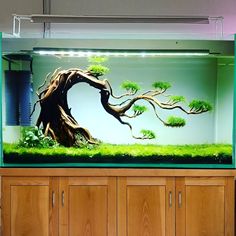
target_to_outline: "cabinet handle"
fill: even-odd
[[[52,191],[52,207],[56,206],[55,205],[55,193],[56,192]]]
[[[181,208],[182,206],[182,193],[180,190],[178,193],[178,207]]]
[[[65,194],[63,190],[62,192],[62,205],[64,208],[65,198]]]
[[[169,207],[172,207],[172,191],[170,191],[169,194]]]

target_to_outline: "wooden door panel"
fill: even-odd
[[[118,183],[119,198],[118,201],[118,228],[119,236],[174,236],[175,228],[174,220],[175,216],[174,197],[174,179],[170,178],[162,178],[130,177],[131,178],[121,177]]]
[[[10,210],[11,218],[11,236],[22,236],[26,235],[43,236],[48,236],[49,234],[49,186],[11,186],[11,212]]]
[[[54,224],[58,223],[54,214],[54,210],[50,201],[50,196],[52,196],[51,190],[52,182],[50,178],[46,177],[23,177],[19,178],[13,177],[3,177],[3,232],[4,236],[57,236],[58,232]]]
[[[165,227],[166,223],[165,220],[165,186],[129,186],[127,189],[127,213],[128,235],[135,235],[139,236],[143,235],[154,236],[165,235]]]
[[[108,235],[107,228],[108,219],[107,218],[108,207],[107,202],[108,204],[107,193],[107,186],[69,186],[69,220],[70,218],[69,225],[69,236],[76,236],[80,235],[87,236],[94,235],[101,236]]]
[[[225,203],[224,194],[224,186],[187,186],[186,189],[186,235],[197,236],[201,235],[204,236],[221,236],[225,235],[224,228],[225,215],[224,208],[224,201]]]
[[[234,209],[234,179],[231,177],[187,177],[185,178],[176,178],[176,236],[187,236],[189,235],[194,236],[234,236],[234,216],[229,209]]]
[[[59,230],[60,232],[60,236],[77,236],[81,235],[86,236],[116,236],[116,178],[110,177],[90,177],[92,178],[84,177],[69,177],[69,178],[60,178],[60,191],[64,196],[64,204],[61,204],[59,216],[60,226]]]

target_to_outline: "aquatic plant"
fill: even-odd
[[[206,111],[211,111],[212,109],[212,105],[209,103],[205,101],[198,100],[195,100],[191,101],[189,105],[190,109],[191,112]]]
[[[21,131],[21,138],[19,142],[19,146],[28,148],[29,147],[36,147],[45,148],[58,146],[58,143],[49,136],[45,136],[42,130],[36,126],[37,127],[23,127]]]
[[[180,102],[185,102],[185,97],[183,96],[178,96],[172,95],[174,96],[169,96],[169,100],[168,103],[171,103],[173,105]]]
[[[204,113],[212,110],[211,104],[205,101],[199,100],[194,100],[190,102],[188,107],[185,107],[185,98],[181,95],[177,95],[165,94],[167,90],[171,88],[171,83],[164,81],[157,81],[152,84],[152,89],[142,92],[139,84],[135,82],[127,80],[120,85],[126,92],[118,96],[114,94],[110,82],[106,79],[99,78],[108,72],[109,68],[101,64],[107,61],[107,58],[99,57],[92,57],[88,59],[91,64],[84,70],[77,68],[62,70],[56,69],[52,74],[48,74],[42,85],[37,89],[38,100],[35,104],[32,113],[34,112],[36,104],[40,104],[41,110],[36,125],[38,127],[43,126],[45,136],[50,136],[60,144],[68,147],[73,146],[81,147],[85,144],[92,145],[99,142],[90,134],[88,129],[81,127],[71,113],[71,109],[68,107],[67,96],[68,91],[73,85],[81,83],[86,83],[99,91],[101,103],[105,111],[116,119],[122,124],[128,126],[134,139],[152,139],[156,137],[155,132],[148,130],[141,130],[141,136],[133,135],[133,128],[130,122],[124,120],[123,118],[131,119],[140,116],[147,110],[146,106],[136,104],[139,102],[145,103],[150,106],[158,120],[164,125],[168,127],[183,127],[186,123],[183,118],[171,116],[165,121],[158,112],[157,108],[165,110],[178,110],[188,115],[194,115]],[[112,98],[119,102],[110,102]],[[48,80],[49,81],[46,87],[45,86]]]
[[[166,126],[175,127],[181,127],[185,126],[186,123],[184,119],[180,117],[170,116],[167,121],[166,124]]]
[[[72,162],[79,162],[82,160],[92,161],[95,159],[104,161],[108,159],[112,163],[123,160],[129,160],[129,163],[133,162],[138,163],[138,162],[146,159],[150,163],[157,163],[161,160],[162,162],[168,160],[172,163],[181,161],[190,162],[194,160],[197,163],[202,160],[210,161],[214,159],[216,163],[222,163],[226,160],[229,164],[232,160],[232,145],[222,144],[187,145],[144,145],[140,144],[124,145],[103,144],[94,146],[91,150],[86,147],[77,148],[75,147],[69,147],[71,148],[61,146],[53,148],[45,148],[31,147],[33,148],[20,147],[15,144],[4,143],[3,148],[4,158],[8,158],[13,161],[18,158],[22,161],[28,158],[32,161],[37,161],[38,157],[42,157],[41,161],[47,162],[50,158],[56,162],[57,162],[61,159],[67,162],[70,157]]]
[[[108,61],[108,57],[100,56],[92,56],[88,58],[88,62],[90,63],[101,64],[107,61]]]
[[[109,72],[109,68],[106,67],[101,65],[91,65],[86,69],[91,72],[90,73],[90,74],[97,77],[99,76],[103,76],[104,75],[108,72]]]
[[[164,91],[171,87],[171,84],[167,82],[159,81],[155,82],[151,85],[156,89],[164,90]]]
[[[150,130],[147,130],[143,129],[139,132],[144,136],[141,138],[148,139],[152,139],[156,138],[156,136],[154,132]]]
[[[125,89],[127,92],[135,93],[140,90],[140,87],[137,83],[127,80],[125,81],[121,84],[121,88]]]
[[[147,111],[147,107],[146,106],[134,105],[133,107],[133,111],[137,113],[143,113],[143,112]]]
[[[88,61],[93,64],[90,64],[87,69],[90,73],[92,75],[96,77],[105,75],[105,74],[109,72],[109,68],[101,64],[107,61],[109,59],[106,57],[92,56],[88,58]]]

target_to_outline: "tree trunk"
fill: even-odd
[[[46,89],[39,94],[39,101],[41,108],[37,123],[38,128],[42,124],[45,133],[49,135],[62,145],[70,147],[71,146],[78,145],[82,142],[85,141],[89,143],[96,143],[96,141],[91,135],[88,130],[80,126],[71,114],[71,112],[68,106],[67,97],[67,93],[70,88],[75,84],[82,82],[88,83],[91,86],[100,90],[106,89],[105,82],[101,81],[93,76],[78,69],[72,69],[70,70],[62,71],[52,77],[50,82]]]

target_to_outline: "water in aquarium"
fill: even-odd
[[[183,54],[159,53],[154,50],[78,50],[54,49],[50,48],[26,52],[10,53],[4,53],[2,58],[3,66],[2,93],[3,101],[2,114],[3,146],[5,162],[16,163],[69,162],[74,163],[101,162],[118,163],[147,163],[160,165],[164,163],[181,164],[232,164],[233,101],[234,75],[234,57],[218,57],[198,53],[194,54],[187,53]]]

